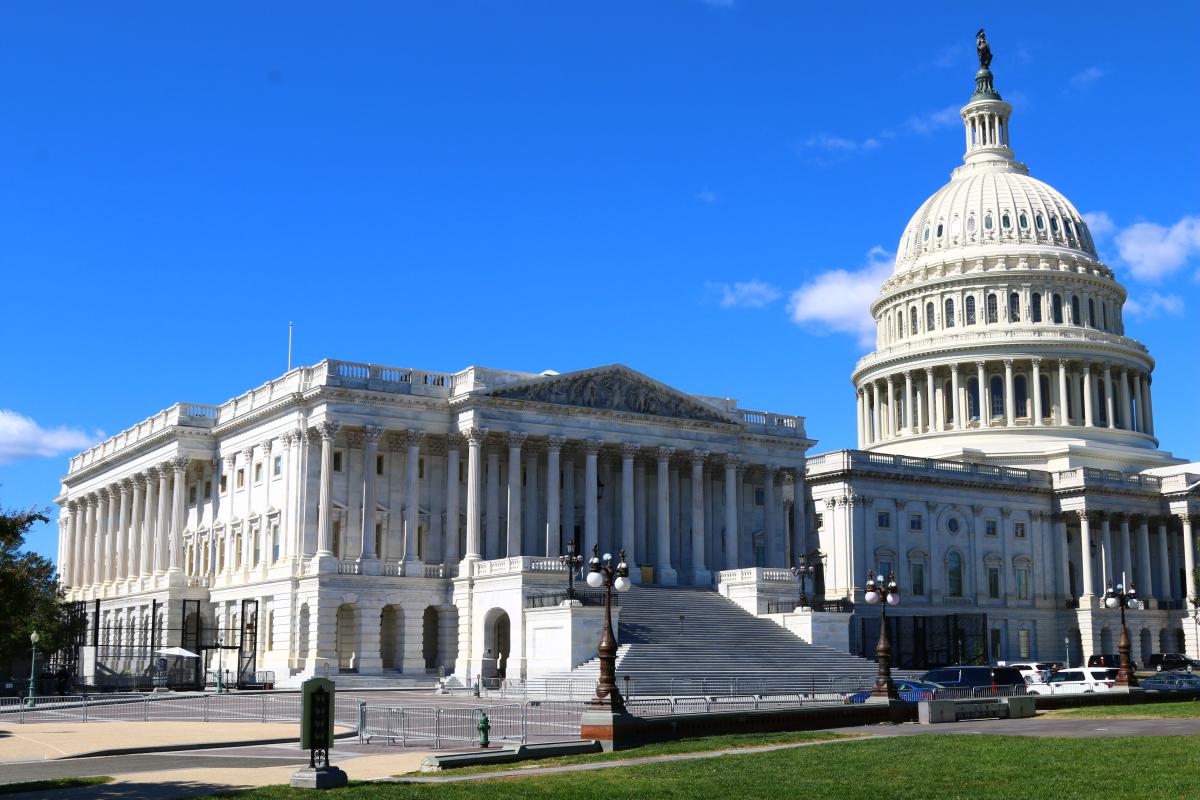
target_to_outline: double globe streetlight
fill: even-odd
[[[605,591],[605,624],[599,647],[599,682],[591,706],[608,708],[614,713],[624,713],[624,701],[616,684],[615,665],[617,649],[617,641],[613,630],[611,609],[613,588],[622,593],[631,588],[625,550],[620,550],[619,561],[614,564],[611,555],[607,553],[600,557],[597,544],[593,549],[593,555],[589,563],[589,570],[586,580],[589,587],[596,589],[603,587]]]
[[[877,579],[874,571],[869,571],[863,600],[872,605],[881,604],[881,621],[880,634],[876,650],[878,665],[878,674],[875,686],[871,692],[871,697],[892,700],[898,699],[898,693],[891,674],[891,645],[889,636],[886,610],[888,606],[897,606],[900,602],[900,596],[894,573],[889,572],[885,578],[882,574]]]
[[[36,674],[36,661],[37,651],[36,647],[40,637],[36,630],[30,633],[31,652],[30,675],[28,689],[28,697],[26,705],[31,708],[35,706],[36,686],[35,678]]]
[[[1119,670],[1115,681],[1118,686],[1137,687],[1137,679],[1131,664],[1131,643],[1126,625],[1125,612],[1127,608],[1137,610],[1144,608],[1144,603],[1136,597],[1136,589],[1131,581],[1127,592],[1122,584],[1118,584],[1115,589],[1110,585],[1105,594],[1103,600],[1105,606],[1110,609],[1120,609],[1121,623],[1121,631],[1118,648],[1119,656]]]

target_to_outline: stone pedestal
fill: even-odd
[[[597,656],[604,623],[604,608],[595,606],[582,606],[578,600],[562,602],[559,606],[526,610],[525,617],[527,675],[531,677],[548,674],[562,674]],[[612,608],[614,629],[619,623],[619,608]]]
[[[581,718],[581,739],[598,741],[604,751],[628,749],[637,745],[638,719],[626,713],[614,713],[609,709],[598,707],[585,709]]]
[[[306,767],[292,774],[290,785],[294,788],[321,789],[341,788],[347,785],[348,778],[346,773],[338,767],[330,765],[325,767],[317,768]]]

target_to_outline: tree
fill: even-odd
[[[30,649],[30,635],[35,629],[39,635],[38,649],[41,654],[54,653],[69,643],[67,604],[58,585],[55,567],[47,558],[21,549],[30,528],[36,522],[50,522],[44,512],[33,509],[23,511],[0,508],[0,666],[27,661]]]

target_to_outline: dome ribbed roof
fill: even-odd
[[[1057,190],[1027,174],[1023,166],[1009,161],[1006,165],[992,164],[961,168],[954,178],[923,203],[910,220],[898,245],[895,272],[899,274],[921,266],[926,261],[944,259],[951,250],[956,258],[971,258],[969,250],[979,247],[990,253],[997,253],[997,245],[1037,245],[1069,249],[1096,259],[1096,251],[1086,224],[1075,207]]]

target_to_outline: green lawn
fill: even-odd
[[[106,776],[91,777],[63,778],[14,783],[0,784],[0,795],[6,794],[74,788],[92,785],[105,784],[111,782],[113,778]]]
[[[520,769],[532,769],[544,767],[649,757],[654,756],[809,741],[821,741],[845,737],[843,735],[825,731],[804,731],[761,734],[744,734],[695,738],[650,744],[632,750],[583,754],[493,765],[457,768],[439,773],[409,773],[428,776],[473,774]]]
[[[800,798],[807,800],[936,800],[958,798],[973,800],[1007,800],[1023,798],[1074,800],[1085,797],[1153,797],[1159,800],[1196,797],[1196,775],[1200,775],[1200,741],[1195,737],[1159,737],[1080,739],[959,735],[946,734],[888,738],[698,760],[534,777],[509,778],[438,785],[388,785],[360,783],[325,795],[333,800],[399,799],[462,800],[516,800],[548,798],[579,800],[643,800],[647,798],[733,798],[737,800]],[[269,787],[235,795],[241,800],[275,800],[297,796],[287,787]]]
[[[1150,719],[1167,718],[1171,719],[1200,718],[1200,700],[1183,702],[1121,706],[1094,706],[1059,710],[1046,713],[1051,717],[1100,718],[1141,718]]]

